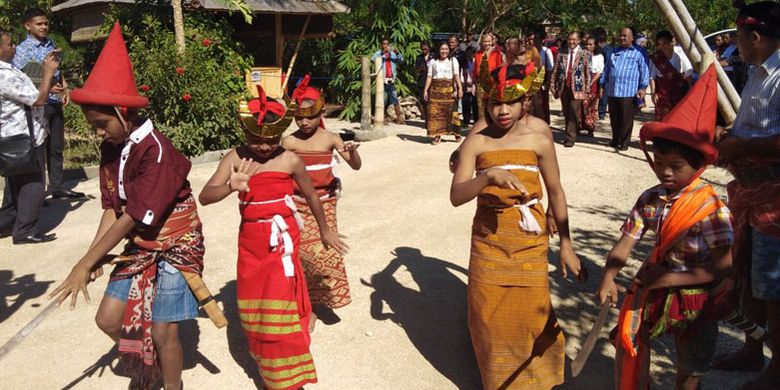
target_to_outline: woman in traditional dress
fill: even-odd
[[[588,38],[585,45],[585,49],[591,52],[592,58],[590,66],[591,70],[591,84],[590,93],[586,99],[584,99],[582,107],[583,112],[581,116],[582,122],[579,129],[584,129],[588,131],[588,136],[593,136],[595,129],[598,116],[599,88],[599,80],[604,68],[604,57],[601,49],[597,44],[594,38]]]
[[[440,143],[442,134],[454,134],[456,142],[461,139],[458,128],[453,125],[453,116],[455,99],[461,99],[463,95],[463,89],[459,75],[460,71],[458,61],[453,58],[449,58],[449,48],[447,42],[439,44],[438,56],[428,62],[428,73],[425,87],[424,98],[428,103],[427,135],[433,138],[432,145]]]
[[[564,366],[564,337],[552,309],[548,277],[548,233],[544,210],[540,202],[542,195],[540,172],[549,196],[560,237],[560,269],[564,277],[570,272],[583,280],[586,274],[573,250],[569,232],[566,201],[560,182],[558,165],[552,138],[531,128],[525,102],[538,90],[544,78],[543,70],[526,72],[525,65],[503,66],[492,73],[493,84],[487,88],[489,98],[487,105],[489,127],[477,134],[470,135],[464,143],[451,187],[450,198],[453,205],[458,206],[477,198],[477,210],[473,221],[468,290],[468,324],[484,389],[548,389],[563,382]]]

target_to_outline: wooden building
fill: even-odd
[[[299,39],[306,17],[310,19],[304,38],[324,38],[333,36],[333,15],[350,12],[350,8],[334,0],[244,0],[254,14],[252,25],[246,24],[239,12],[235,10],[230,16],[224,5],[215,0],[183,0],[184,8],[200,8],[208,12],[213,12],[216,17],[227,17],[236,30],[235,38],[243,43],[249,52],[254,54],[256,65],[281,67],[286,40]],[[72,21],[71,43],[82,43],[106,37],[96,34],[104,21],[104,15],[112,4],[121,7],[132,7],[135,0],[68,0],[52,7],[52,12],[59,17],[70,17]]]

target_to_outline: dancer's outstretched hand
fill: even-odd
[[[229,182],[229,187],[231,191],[247,192],[249,190],[248,181],[259,169],[259,165],[247,159],[242,158],[241,163],[237,168],[231,162],[231,172]]]
[[[338,233],[330,229],[326,229],[325,231],[321,231],[321,240],[326,249],[332,248],[338,253],[342,255],[348,254],[349,247],[344,240],[346,236]]]
[[[56,288],[52,292],[47,298],[56,300],[59,307],[69,296],[71,296],[70,309],[71,311],[75,308],[79,291],[83,294],[86,304],[90,303],[90,298],[87,289],[87,285],[90,281],[92,271],[88,268],[81,266],[77,264],[71,271],[67,278]]]

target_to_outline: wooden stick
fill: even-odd
[[[299,50],[310,20],[311,15],[307,15],[306,19],[303,26],[302,30],[293,55],[288,66],[286,73],[284,76],[284,80],[282,84],[282,94],[285,95],[286,88],[292,72],[294,65],[296,61]]]
[[[381,56],[375,59],[374,63],[376,71],[375,103],[374,114],[374,129],[381,128],[385,122],[384,114],[385,115],[384,97],[385,93],[385,73],[383,70],[383,64],[384,58]]]
[[[7,342],[0,348],[0,361],[6,355],[15,347],[27,336],[47,317],[59,307],[57,300],[53,300],[53,301],[17,333]]]
[[[371,130],[371,59],[367,56],[363,56],[361,59],[361,121],[360,130]]]
[[[228,322],[222,311],[217,304],[208,288],[197,273],[181,271],[186,281],[199,303],[217,328],[222,328],[228,324]]]

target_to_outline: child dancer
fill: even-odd
[[[279,146],[282,134],[292,120],[294,107],[285,108],[279,103],[268,99],[259,87],[260,97],[241,105],[239,115],[245,131],[247,145],[235,148],[225,156],[199,196],[200,202],[205,205],[217,202],[238,191],[242,220],[238,240],[237,298],[241,322],[247,338],[250,353],[257,363],[266,388],[276,390],[297,389],[307,383],[316,383],[317,377],[310,350],[310,335],[308,330],[311,308],[305,278],[298,255],[300,236],[300,222],[292,197],[294,184],[298,185],[318,224],[323,245],[343,255],[348,248],[335,231],[328,228],[322,206],[306,172],[304,162],[295,154]]]
[[[715,70],[712,65],[679,104],[660,122],[647,123],[640,131],[641,147],[661,184],[647,190],[641,195],[621,229],[622,236],[609,255],[597,295],[602,304],[610,300],[617,303],[617,289],[614,279],[624,265],[634,246],[648,230],[656,231],[656,244],[650,256],[638,273],[621,307],[616,343],[616,389],[647,389],[649,380],[649,340],[666,332],[675,334],[677,375],[675,389],[697,390],[713,356],[718,332],[717,323],[721,303],[725,300],[727,289],[724,279],[731,265],[731,247],[733,235],[729,211],[711,187],[699,179],[705,168],[717,159],[717,151],[713,144],[717,105],[716,97],[717,89]],[[653,141],[654,159],[644,150],[647,139]]]
[[[323,206],[328,227],[337,232],[336,206],[340,190],[340,181],[335,175],[333,170],[338,161],[333,151],[338,152],[351,168],[359,170],[362,164],[360,156],[357,150],[359,144],[350,142],[344,143],[339,135],[325,130],[323,116],[324,100],[319,90],[309,86],[310,76],[306,75],[293,93],[293,98],[296,102],[295,121],[299,129],[282,140],[282,147],[297,154],[305,163],[307,172]],[[298,212],[303,216],[304,224],[301,236],[300,254],[305,273],[311,301],[314,308],[325,307],[332,309],[343,307],[351,302],[350,292],[343,259],[338,251],[324,249],[320,241],[319,228],[316,220],[299,187],[296,186],[294,199],[298,208]],[[315,311],[310,322],[310,331],[313,331],[317,316]]]
[[[72,102],[81,105],[87,120],[104,140],[101,146],[100,180],[101,196],[104,211],[95,237],[88,251],[74,267],[65,281],[51,293],[62,303],[70,294],[72,310],[80,291],[89,302],[86,285],[99,269],[100,264],[109,259],[108,252],[127,236],[128,242],[114,270],[96,316],[97,326],[118,343],[121,361],[132,376],[130,388],[147,389],[156,384],[161,372],[165,390],[177,390],[182,387],[181,378],[183,354],[178,334],[178,322],[198,317],[198,303],[181,272],[200,274],[203,268],[204,242],[196,204],[187,178],[191,164],[149,120],[138,117],[137,110],[148,105],[148,99],[138,95],[131,64],[119,25],[115,24],[97,61],[83,88],[74,90],[71,95]]]
[[[526,65],[502,66],[492,73],[492,85],[484,88],[487,92],[488,128],[467,138],[462,148],[451,188],[450,200],[457,207],[477,197],[477,211],[473,221],[468,290],[468,323],[484,389],[548,389],[563,382],[564,368],[564,337],[552,309],[548,277],[548,240],[545,213],[540,201],[542,197],[540,172],[549,195],[560,237],[561,272],[565,277],[569,271],[584,280],[586,274],[573,250],[569,232],[566,199],[560,183],[558,165],[552,140],[544,134],[529,127],[526,103],[538,89],[544,77],[543,71],[526,71]]]

